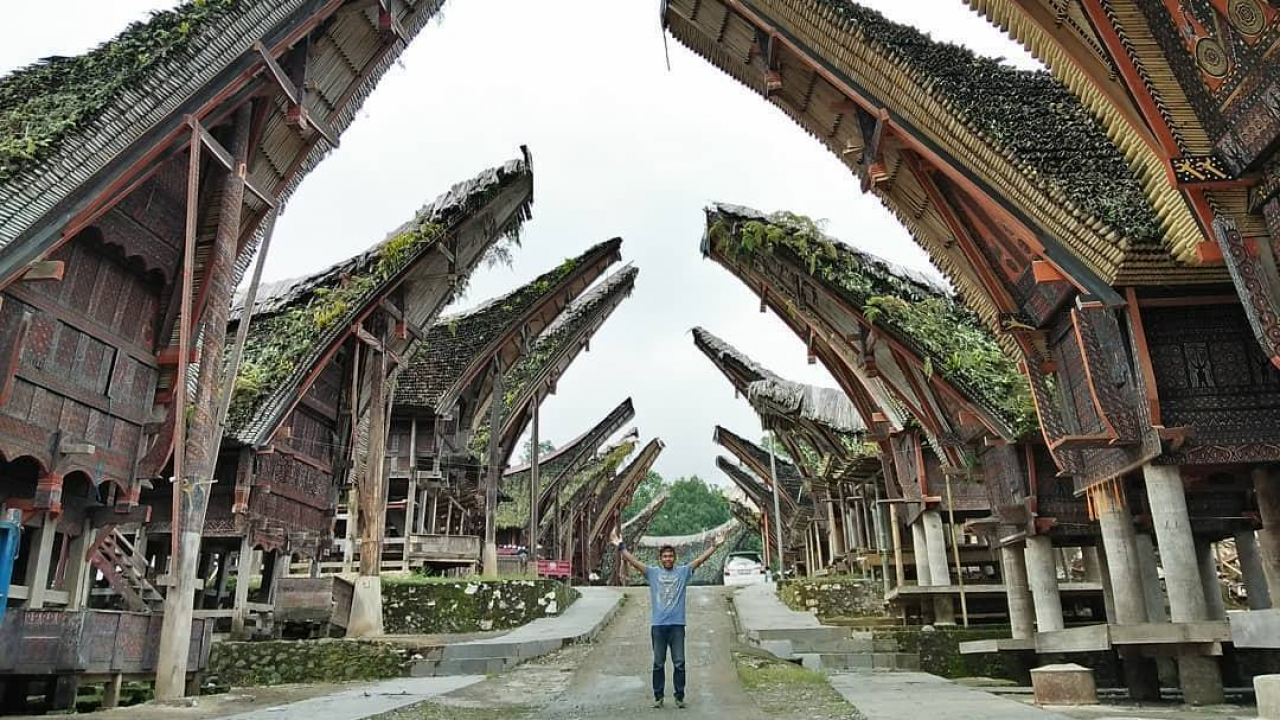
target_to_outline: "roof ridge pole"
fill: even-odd
[[[776,436],[775,431],[770,431],[769,453],[770,457],[770,469],[773,499],[773,510],[777,551],[778,579],[781,579],[784,573],[782,528],[781,523],[779,492],[779,485],[777,475],[775,454]]]
[[[201,541],[222,433],[215,414],[222,376],[227,323],[235,282],[235,269],[244,196],[252,111],[247,103],[238,110],[231,125],[230,151],[232,166],[223,175],[216,230],[205,262],[202,289],[206,301],[202,316],[202,354],[192,397],[186,395],[189,344],[196,328],[188,326],[190,314],[181,316],[179,364],[173,380],[181,403],[174,406],[176,428],[185,442],[175,445],[175,481],[172,488],[179,511],[172,516],[171,531],[175,550],[170,565],[158,654],[155,694],[158,700],[177,700],[185,693]],[[191,138],[189,190],[198,186],[198,161],[207,132],[196,118],[190,116]],[[187,201],[187,260],[193,257],[198,217],[197,197],[189,194]],[[184,262],[184,286],[193,281],[191,264]],[[191,296],[184,291],[182,302],[185,310],[191,311]]]

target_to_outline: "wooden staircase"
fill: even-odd
[[[136,555],[133,545],[114,525],[103,528],[98,538],[89,549],[86,558],[94,568],[101,572],[113,590],[120,595],[129,609],[138,612],[150,612],[160,610],[164,598],[162,594],[146,577],[148,567],[144,560]]]

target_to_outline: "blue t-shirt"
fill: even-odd
[[[645,575],[650,590],[651,612],[651,625],[655,626],[686,625],[685,612],[686,590],[693,573],[692,568],[686,564],[667,570],[659,566],[646,566]]]

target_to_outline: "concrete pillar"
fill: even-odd
[[[29,609],[43,609],[48,586],[56,529],[56,521],[46,512],[43,517],[41,526],[37,528],[30,544],[24,583],[28,588],[29,595],[25,605]]]
[[[86,558],[86,554],[96,536],[91,523],[85,520],[81,534],[72,540],[68,552],[68,564],[65,576],[64,585],[69,597],[68,610],[78,610],[87,607],[89,597],[92,566]]]
[[[922,512],[921,519],[926,539],[926,546],[931,579],[934,586],[946,586],[951,585],[950,570],[947,558],[947,547],[944,527],[941,513],[935,510]]]
[[[1034,603],[1037,632],[1055,631],[1064,629],[1064,619],[1057,579],[1053,548],[1050,539],[1046,536],[1041,535],[1026,538],[1025,559],[1028,580]]]
[[[1203,589],[1205,596],[1208,619],[1226,620],[1226,610],[1222,592],[1222,586],[1219,576],[1216,549],[1216,544],[1210,541],[1197,539],[1195,545]]]
[[[1266,609],[1272,607],[1272,601],[1258,548],[1257,537],[1253,530],[1235,533],[1235,540],[1238,559],[1247,596],[1248,605],[1251,610]]]
[[[1153,525],[1156,533],[1170,606],[1170,617],[1174,623],[1194,622],[1210,619],[1181,477],[1179,467],[1148,464],[1142,468]],[[1220,669],[1215,658],[1184,651],[1178,657],[1179,678],[1186,702],[1193,705],[1218,704],[1224,702]]]
[[[1115,622],[1119,624],[1136,624],[1146,622],[1148,618],[1142,585],[1142,576],[1133,522],[1125,499],[1116,487],[1108,484],[1091,489],[1089,497],[1098,519],[1102,536],[1105,561],[1110,577],[1113,596]]]
[[[1086,581],[1100,583],[1103,594],[1106,622],[1111,623],[1117,623],[1115,599],[1106,553],[1097,546],[1082,548],[1082,555]]]
[[[1280,603],[1280,470],[1259,468],[1253,471],[1254,486],[1262,527],[1257,533],[1258,555],[1266,578],[1270,596],[1273,600],[1273,604]]]
[[[940,511],[930,510],[922,513],[921,519],[925,531],[930,576],[933,586],[946,587],[951,585],[950,568],[947,557],[946,535]],[[946,595],[933,598],[934,612],[934,623],[941,625],[955,625],[955,615],[954,604],[950,596]]]
[[[1187,510],[1184,489],[1178,467],[1147,464],[1143,470],[1149,505],[1159,550],[1170,607],[1170,617],[1174,623],[1193,622],[1207,619],[1208,613],[1194,540]]]
[[[1024,547],[1019,543],[1000,547],[1004,583],[1006,591],[1012,637],[1016,639],[1030,639],[1034,637],[1035,623],[1035,610],[1027,576]]]
[[[894,556],[896,587],[901,587],[905,585],[905,569],[903,559],[901,529],[898,519],[898,504],[889,504],[889,519],[892,545]]]
[[[242,540],[238,555],[236,581],[234,596],[231,634],[234,639],[246,639],[245,625],[246,621],[249,587],[255,571],[255,553],[249,536],[247,534]]]
[[[928,542],[923,525],[923,518],[918,518],[911,526],[914,564],[916,569],[917,586],[932,586],[928,547]]]
[[[1138,552],[1138,560],[1142,583],[1142,591],[1147,621],[1154,622],[1164,622],[1169,620],[1167,604],[1159,573],[1158,560],[1153,539],[1150,534],[1144,533],[1136,536],[1135,541]]]

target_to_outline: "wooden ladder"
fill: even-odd
[[[87,553],[86,558],[94,568],[101,572],[108,583],[124,600],[130,611],[149,612],[160,609],[164,598],[161,592],[145,577],[148,567],[143,559],[136,556],[132,543],[114,526],[106,526]]]

